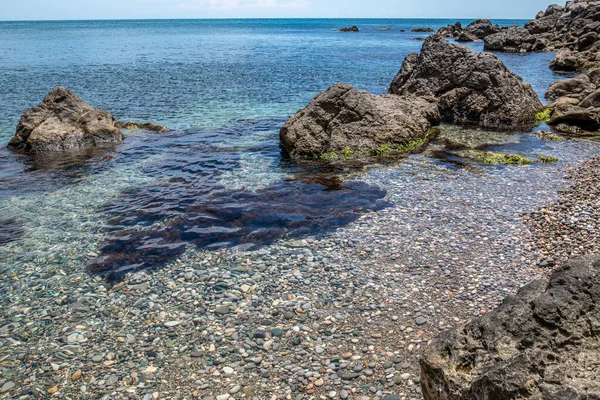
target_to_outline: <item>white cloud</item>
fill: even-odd
[[[226,11],[242,9],[296,9],[308,7],[310,4],[308,0],[201,0],[190,4],[186,3],[180,4],[176,7],[179,9],[196,10],[202,9],[207,10]]]

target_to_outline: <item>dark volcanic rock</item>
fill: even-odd
[[[416,28],[411,30],[411,32],[418,32],[423,33],[432,32],[436,32],[431,28],[427,27],[425,28]]]
[[[600,399],[600,363],[600,258],[588,258],[569,262],[552,274],[550,281],[543,280],[535,281],[522,288],[515,296],[510,296],[495,311],[464,326],[438,336],[422,357],[421,383],[425,400],[453,400],[486,399],[493,400],[518,399]]]
[[[491,54],[475,52],[463,46],[450,43],[437,34],[426,39],[419,56],[415,53],[408,55],[400,71],[391,84],[389,92],[398,95],[412,95],[437,99],[442,119],[447,122],[474,125],[496,129],[519,129],[532,127],[535,121],[535,114],[543,107],[533,89],[518,76],[507,69],[497,57]]]
[[[106,111],[95,108],[84,102],[77,96],[66,88],[58,87],[50,92],[42,103],[26,111],[18,124],[16,134],[8,145],[9,148],[35,154],[39,153],[65,151],[75,149],[83,149],[116,144],[122,142],[123,138],[121,131],[114,125],[113,117]]]
[[[552,64],[551,68],[558,71],[578,71],[600,65],[600,43],[598,39],[600,32],[600,1],[580,1],[568,1],[565,7],[554,5],[550,6],[545,12],[539,12],[535,20],[530,21],[522,28],[516,26],[508,28],[502,28],[501,32],[486,37],[486,50],[517,52],[544,51],[552,51],[561,50]]]
[[[359,32],[359,28],[356,26],[351,26],[353,27],[348,27],[339,29],[340,32]]]
[[[582,52],[574,51],[565,48],[559,50],[550,65],[551,69],[558,72],[574,72],[597,68],[600,66],[600,54],[598,50],[592,51],[586,51]]]
[[[545,51],[547,48],[543,41],[537,39],[526,29],[516,26],[512,26],[499,32],[488,36],[484,40],[485,44],[483,49],[491,51],[516,52],[537,51]]]
[[[553,111],[548,124],[560,132],[579,135],[588,135],[592,134],[597,135],[600,128],[600,71],[597,70],[582,74],[577,77],[558,81],[552,84],[547,91],[545,96],[550,102],[549,106]]]
[[[496,33],[500,32],[500,27],[496,24],[492,24],[490,20],[484,19],[479,19],[470,23],[464,30],[470,34],[480,39],[483,39],[488,36]]]
[[[358,91],[349,85],[338,83],[314,98],[307,107],[301,110],[289,119],[281,129],[280,142],[283,149],[291,158],[302,158],[311,157],[348,148],[353,151],[367,151],[385,144],[402,144],[425,137],[432,125],[439,123],[439,115],[436,105],[422,99],[410,96],[403,98],[392,95],[376,96],[366,92]]]
[[[440,28],[436,33],[444,37],[449,37],[453,38],[457,37],[463,32],[463,28],[461,23],[458,21],[453,25],[448,25],[445,27]]]
[[[479,39],[478,37],[468,32],[464,31],[456,38],[457,43],[458,42],[471,42],[475,41]]]

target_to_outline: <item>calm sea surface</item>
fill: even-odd
[[[0,22],[0,265],[17,269],[20,263],[67,262],[83,254],[93,261],[91,268],[98,271],[144,267],[162,263],[182,253],[190,244],[205,249],[237,246],[246,249],[284,237],[294,237],[326,231],[347,224],[366,211],[390,206],[384,188],[361,175],[291,164],[282,159],[278,147],[278,130],[284,121],[317,94],[339,80],[375,93],[384,93],[408,53],[419,50],[423,42],[412,39],[425,34],[409,32],[412,28],[425,27],[436,29],[456,20],[320,20],[183,20],[47,22]],[[119,120],[152,121],[175,129],[167,134],[129,133],[124,144],[114,150],[35,158],[12,154],[5,148],[23,111],[39,102],[57,84],[68,87],[92,105],[108,110]],[[554,54],[498,55],[541,94],[557,78],[547,67]],[[359,25],[361,33],[338,33],[339,27]],[[526,21],[497,21],[501,25],[522,24]],[[483,43],[473,43],[472,48],[482,51]],[[573,144],[572,153],[580,153],[580,148]]]

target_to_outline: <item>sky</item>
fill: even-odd
[[[83,19],[137,19],[160,18],[452,18],[533,19],[537,12],[556,2],[545,0],[503,0],[499,1],[479,0],[0,0],[0,20],[60,20]]]

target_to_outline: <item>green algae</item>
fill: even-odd
[[[538,155],[538,159],[542,161],[544,163],[550,163],[559,161],[559,159],[555,157],[551,156],[547,156],[543,155],[539,154],[541,155]]]
[[[542,111],[536,114],[535,118],[536,124],[537,125],[544,124],[542,123],[547,123],[550,119],[554,110],[551,108],[547,108]]]
[[[531,159],[520,155],[514,154],[509,154],[479,151],[472,150],[460,153],[462,157],[476,160],[485,164],[496,165],[504,165],[515,166],[528,165],[534,163]]]
[[[304,161],[312,161],[316,160],[326,162],[363,159],[366,158],[387,158],[417,151],[423,148],[438,131],[432,128],[428,132],[423,138],[409,141],[402,143],[385,143],[375,148],[364,150],[353,150],[347,146],[340,150],[323,153],[312,157],[305,158]]]

